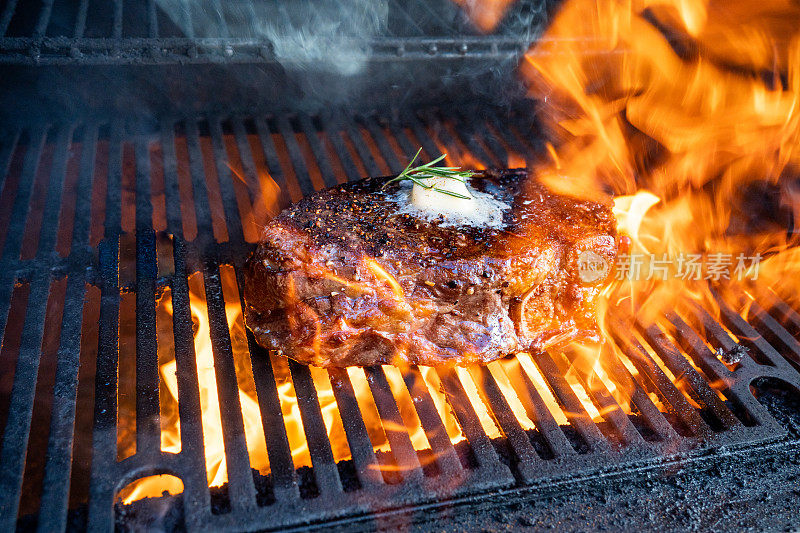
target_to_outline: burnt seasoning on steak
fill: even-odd
[[[511,207],[503,212],[502,227],[444,226],[438,221],[429,222],[401,210],[391,195],[407,184],[392,184],[382,189],[388,178],[370,178],[321,191],[284,210],[265,227],[259,247],[248,260],[245,280],[246,322],[260,345],[298,361],[324,367],[401,363],[431,365],[485,362],[521,351],[539,350],[571,339],[597,337],[594,304],[610,273],[610,267],[583,276],[578,263],[589,256],[595,264],[614,265],[619,245],[610,203],[583,201],[553,194],[522,170],[479,171],[469,180],[473,189],[491,194]]]

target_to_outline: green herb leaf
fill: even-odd
[[[456,180],[465,183],[475,173],[469,170],[461,170],[460,167],[455,167],[433,166],[445,159],[446,153],[428,163],[414,167],[412,166],[421,152],[421,147],[410,161],[404,170],[394,178],[390,179],[384,184],[384,188],[394,182],[407,180],[425,189],[431,189],[437,192],[462,199],[470,199],[473,197],[439,188],[431,184],[427,184],[422,180],[429,178],[439,177]]]

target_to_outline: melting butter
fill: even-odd
[[[400,206],[400,213],[407,213],[427,221],[440,221],[440,225],[447,227],[460,226],[486,227],[500,229],[503,225],[503,211],[510,209],[509,205],[490,194],[475,190],[468,183],[449,178],[435,177],[421,180],[427,185],[470,198],[463,198],[449,194],[408,182],[402,183],[398,192],[388,198]]]

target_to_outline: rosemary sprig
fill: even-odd
[[[431,189],[440,193],[463,199],[471,199],[472,197],[455,192],[442,189],[422,181],[427,178],[440,177],[451,179],[466,183],[466,180],[473,176],[475,172],[468,170],[460,170],[460,167],[453,167],[433,166],[437,163],[443,160],[447,155],[445,154],[426,164],[411,168],[413,164],[419,155],[422,148],[420,148],[404,170],[396,177],[386,182],[384,188],[393,182],[407,180],[425,189]]]

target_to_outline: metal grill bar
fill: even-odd
[[[177,378],[181,444],[181,456],[185,461],[185,467],[181,476],[185,492],[190,497],[183,499],[186,510],[187,525],[199,526],[209,507],[210,499],[206,478],[200,396],[192,329],[192,321],[187,280],[190,271],[186,264],[187,248],[178,231],[174,243],[175,277],[170,285],[173,305],[173,330]],[[176,197],[168,198],[168,205],[175,205]]]
[[[39,155],[44,145],[46,133],[46,129],[37,129],[31,132],[31,141],[26,153],[16,197],[12,209],[12,214],[0,258],[0,309],[0,335],[4,335],[7,323],[15,274],[11,266],[18,260],[22,245],[22,236],[27,218],[30,198],[32,193],[33,185],[39,162]]]
[[[420,462],[411,442],[382,366],[373,366],[364,369],[377,408],[382,420],[385,433],[402,476],[407,482],[418,482],[422,479],[423,474]]]
[[[454,448],[435,406],[418,367],[415,366],[403,373],[404,382],[414,402],[418,415],[439,467],[443,476],[458,476],[462,472],[462,468]]]
[[[579,383],[594,401],[598,407],[602,417],[609,422],[623,443],[629,446],[639,446],[643,445],[643,439],[634,427],[619,405],[609,393],[599,387],[591,387],[588,383],[589,377],[584,367],[579,364],[570,366],[563,356],[551,354],[559,368],[561,374],[566,374],[569,369],[573,368]]]
[[[454,120],[454,129],[458,138],[467,149],[469,153],[477,157],[482,163],[488,167],[494,167],[502,163],[494,159],[481,145],[477,140],[473,129],[470,125],[458,120]],[[448,146],[452,146],[452,142],[446,142],[450,135],[445,133],[446,129],[442,128],[442,133],[443,139]]]
[[[786,367],[786,361],[757,331],[740,316],[721,298],[718,296],[716,300],[719,305],[721,314],[722,321],[739,337],[743,339],[744,343],[754,349],[764,357],[768,363],[776,367]]]
[[[297,478],[292,460],[291,451],[281,410],[273,368],[268,355],[264,349],[258,349],[252,353],[253,359],[253,372],[257,390],[262,421],[270,467],[276,499],[289,501],[298,500],[300,496]]]
[[[80,0],[80,2],[76,18],[74,29],[74,35],[75,39],[79,39],[83,37],[85,31],[89,0]]]
[[[787,330],[790,335],[796,335],[800,334],[800,316],[782,299],[771,290],[769,291],[764,291],[759,296],[763,298],[770,311],[780,322]]]
[[[342,421],[346,432],[348,443],[356,468],[361,485],[365,490],[382,485],[384,481],[371,443],[368,436],[363,417],[355,396],[355,392],[346,370],[342,369],[329,369],[329,374],[332,387],[339,410],[344,413],[353,413],[354,416],[345,416]]]
[[[437,147],[428,131],[423,126],[416,114],[417,113],[409,113],[408,118],[408,123],[415,136],[422,146],[424,152],[428,159],[435,159],[441,154],[441,150]]]
[[[508,439],[518,461],[517,468],[521,475],[526,479],[533,479],[536,475],[536,470],[539,465],[539,459],[528,437],[523,430],[491,373],[488,368],[482,366],[469,369],[475,382],[483,386],[478,390],[485,391],[486,398],[484,402],[490,406],[492,414],[497,424]]]
[[[155,0],[147,0],[148,33],[148,37],[152,39],[158,39],[158,26],[156,5]]]
[[[54,2],[54,0],[44,0],[42,3],[42,7],[35,27],[33,33],[33,37],[35,40],[43,37],[47,28],[50,18]]]
[[[136,209],[135,214],[136,230],[136,430],[136,452],[151,456],[158,453],[160,446],[159,378],[156,332],[156,312],[155,281],[157,273],[155,233],[152,227],[152,206],[150,194],[151,189],[149,152],[147,144],[139,140],[135,146],[136,180]]]
[[[671,408],[673,413],[681,420],[687,429],[698,435],[707,436],[712,432],[703,420],[681,392],[677,390],[661,368],[649,358],[645,349],[638,341],[629,337],[626,328],[619,319],[611,316],[610,323],[615,339],[625,355],[642,376],[647,376],[647,381],[643,384],[651,392],[656,393],[659,397],[664,399]]]
[[[40,532],[64,530],[66,525],[69,482],[71,473],[72,445],[74,430],[80,346],[80,323],[83,311],[85,287],[85,270],[77,266],[69,275],[66,292],[54,388],[54,396],[47,452],[48,460],[45,467],[38,526]],[[94,166],[94,157],[98,135],[96,125],[87,125],[81,140],[81,161],[73,228],[72,249],[83,253],[89,237],[90,195]]]
[[[299,499],[300,495],[297,477],[294,468],[292,457],[279,400],[277,386],[270,357],[266,351],[256,343],[251,331],[247,331],[247,339],[248,347],[251,357],[251,367],[255,383],[272,478],[273,490],[278,501],[292,502]],[[237,279],[241,306],[245,305],[243,297],[243,281],[241,277],[241,265],[237,265],[235,271]]]
[[[255,507],[255,489],[251,473],[240,403],[234,359],[222,291],[219,266],[212,259],[204,260],[203,269],[206,301],[211,329],[212,349],[220,404],[221,420],[226,453],[229,483],[228,489],[231,506],[234,512],[241,512]],[[213,151],[229,238],[235,246],[243,241],[243,231],[232,186],[230,169],[226,169],[227,158],[224,151],[221,126],[217,119],[211,119],[209,123]]]
[[[530,165],[538,152],[533,151],[522,143],[519,138],[510,131],[505,121],[493,110],[489,110],[487,121],[488,123],[505,143],[515,151],[518,156],[525,158],[525,161]]]
[[[358,171],[353,160],[344,144],[342,133],[331,117],[324,115],[320,119],[324,129],[327,133],[329,138],[344,169],[349,181],[354,181],[360,178]]]
[[[736,343],[724,329],[711,318],[705,310],[692,305],[690,311],[697,323],[701,325],[704,335],[716,341],[725,350],[732,351],[737,345]],[[695,339],[703,345],[703,349],[699,352],[706,356],[695,362],[701,367],[703,371],[717,376],[717,379],[721,379],[726,373],[727,369],[705,345],[699,335],[694,335]],[[743,357],[739,363],[743,366],[750,367],[756,364],[752,359]],[[691,330],[688,326],[684,326],[683,331]]]
[[[95,381],[95,412],[92,445],[93,450],[88,513],[88,523],[90,528],[109,530],[113,526],[114,470],[116,453],[117,433],[116,413],[117,409],[117,383],[119,308],[119,258],[121,166],[122,150],[121,142],[122,124],[116,123],[112,127],[109,151],[107,189],[105,208],[105,237],[99,246],[99,283],[101,294],[99,334]]]
[[[252,154],[247,139],[247,134],[242,120],[236,119],[232,119],[232,127],[234,134],[237,148],[239,153],[243,168],[244,178],[247,185],[247,189],[254,216],[258,213],[259,206],[265,206],[264,192],[258,180],[258,176]],[[257,217],[256,223],[260,222]]]
[[[233,186],[233,173],[225,149],[220,118],[214,117],[209,122],[212,149],[220,190],[225,217],[227,231],[232,244],[238,251],[244,241],[244,232]]]
[[[17,146],[19,135],[19,131],[14,131],[14,132],[4,137],[0,142],[0,190],[1,192],[6,180],[14,151]]]
[[[630,399],[632,404],[642,413],[649,428],[658,436],[659,440],[673,440],[678,438],[677,434],[667,421],[637,380],[631,374],[621,361],[616,353],[613,353],[610,362],[604,369],[610,374],[614,383],[618,383],[632,385],[633,388]]]
[[[237,383],[236,372],[221,286],[219,267],[206,261],[204,268],[205,295],[211,331],[213,357],[220,407],[221,421],[229,481],[228,492],[233,512],[244,512],[255,507],[255,489],[251,472]]]
[[[695,370],[670,342],[661,330],[656,326],[645,327],[639,323],[644,338],[655,347],[665,364],[676,377],[678,386],[682,384],[686,386],[686,390],[690,391],[700,404],[708,407],[719,422],[725,428],[730,428],[740,423],[722,403],[716,393],[709,386],[699,373]]]
[[[500,463],[497,453],[490,441],[484,432],[479,419],[472,406],[454,370],[447,368],[437,370],[449,402],[470,445],[471,449],[480,468],[497,476],[497,480],[501,485],[513,483],[513,477],[506,467]]]
[[[518,362],[504,366],[505,370],[512,382],[518,384],[515,390],[529,417],[536,425],[538,431],[542,434],[554,456],[567,456],[574,455],[575,451],[559,426],[528,375],[523,370]]]
[[[0,19],[0,37],[5,36],[14,13],[17,4],[17,0],[8,0],[8,1]]]
[[[212,350],[219,401],[224,447],[227,460],[228,480],[228,496],[233,512],[247,512],[255,507],[255,486],[251,475],[232,349],[220,279],[220,268],[212,258],[204,260],[199,256],[203,251],[191,248],[189,262],[202,267],[207,310],[212,341]],[[187,119],[187,126],[190,163],[199,236],[204,235],[208,238],[211,234],[211,213],[208,201],[208,192],[200,163],[202,159],[197,123]],[[242,240],[241,224],[238,219],[234,228],[230,223],[233,216],[231,203],[235,204],[231,191],[222,185],[224,175],[223,162],[227,160],[224,156],[219,122],[212,120],[210,124],[212,136],[212,148],[216,159],[216,170],[219,177],[224,209],[229,231],[229,238]],[[210,246],[207,241],[200,246]]]
[[[731,382],[731,373],[716,357],[708,348],[696,332],[677,315],[671,315],[670,320],[675,327],[679,341],[696,364],[714,381],[727,384]],[[725,392],[734,401],[741,406],[746,402],[746,397],[742,396],[740,392],[727,386]],[[729,336],[725,345],[732,349]],[[758,416],[757,413],[751,411],[752,416]],[[767,422],[762,418],[762,423]],[[718,339],[721,337],[715,335]]]
[[[179,239],[183,239],[182,208],[180,200],[179,185],[177,177],[178,167],[175,144],[174,125],[170,120],[160,124],[160,143],[162,154],[162,160],[165,183],[165,194],[167,231]]]
[[[610,449],[606,440],[592,420],[581,403],[548,354],[544,353],[533,355],[534,360],[549,384],[553,393],[564,410],[566,416],[570,423],[581,435],[586,444],[594,451],[601,450],[606,451]]]
[[[770,335],[769,341],[772,346],[777,345],[781,347],[781,351],[790,362],[800,365],[800,346],[792,335],[774,318],[755,301],[750,302],[751,313],[749,318],[754,325],[763,331],[766,330]]]
[[[0,458],[0,491],[2,495],[0,501],[0,525],[12,530],[18,508],[33,407],[34,396],[41,351],[41,346],[50,281],[50,275],[46,269],[36,273],[32,280],[19,351]],[[46,211],[36,254],[40,257],[50,252],[54,246],[61,187],[66,166],[67,153],[71,137],[71,128],[62,128],[56,135],[56,152],[46,199]]]
[[[480,138],[486,145],[495,159],[497,165],[501,167],[508,167],[509,157],[506,150],[494,135],[490,135],[482,134],[481,130],[488,131],[485,125],[475,121],[478,116],[481,120],[485,120],[486,110],[472,109],[469,117],[462,111],[457,113],[458,119],[462,129],[466,130],[471,138]]]
[[[202,162],[199,132],[197,123],[190,119],[185,122],[189,162],[189,170],[194,198],[194,206],[198,237],[198,245],[202,247],[210,245],[214,237],[210,207],[208,201],[208,193]]]
[[[288,205],[291,201],[288,191],[288,185],[277,155],[275,145],[268,127],[263,119],[259,117],[255,119],[255,123],[262,150],[265,156],[266,164],[272,177],[276,182],[280,189],[280,203],[282,207]]]
[[[309,175],[308,169],[302,156],[299,146],[289,123],[285,116],[281,116],[276,119],[278,130],[285,142],[293,168],[301,189],[302,195],[307,196],[313,194],[315,190]]]
[[[404,154],[415,154],[420,147],[414,147],[402,126],[397,120],[385,121],[388,122],[389,134],[396,140]]]
[[[327,153],[323,147],[309,116],[301,112],[298,116],[298,120],[303,133],[311,148],[322,175],[325,186],[330,187],[335,186],[338,182],[336,178]]]
[[[115,42],[118,42],[122,36],[123,28],[123,0],[113,0],[113,5],[114,9],[113,18],[112,35]]]
[[[328,437],[311,374],[308,367],[290,360],[289,365],[294,385],[298,398],[298,403],[314,470],[318,488],[323,495],[330,497],[342,491],[342,487]]]
[[[181,0],[182,10],[181,8],[182,20],[182,27],[188,38],[194,39],[195,35],[194,30],[191,14],[194,3],[187,0]]]
[[[337,126],[342,132],[342,135],[347,135],[351,141],[368,174],[372,176],[380,176],[381,172],[375,160],[366,145],[363,138],[350,121],[340,113],[338,112],[334,114],[334,119]]]
[[[389,144],[383,132],[377,124],[374,118],[361,119],[361,122],[367,129],[370,135],[376,143],[382,157],[387,164],[391,172],[397,174],[403,171],[404,166],[400,163]]]

